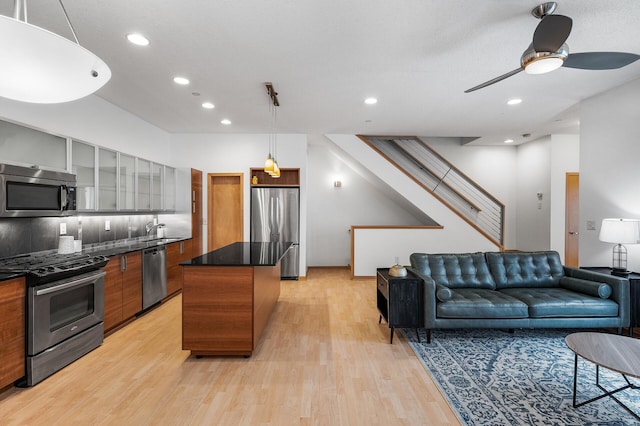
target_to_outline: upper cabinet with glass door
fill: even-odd
[[[151,210],[151,163],[150,161],[137,158],[137,210],[147,211]]]
[[[163,190],[163,175],[164,167],[161,165],[156,163],[152,163],[152,210],[156,211],[163,210],[163,196],[162,198]]]
[[[19,125],[0,120],[0,162],[4,162],[36,167],[37,168],[52,169],[62,171],[67,171],[67,145],[66,138],[54,135]]]
[[[176,169],[165,165],[164,170],[165,173],[164,178],[164,209],[168,211],[175,211],[176,207],[176,181],[177,177],[176,173]]]
[[[95,185],[96,163],[96,147],[85,143],[73,140],[72,143],[72,173],[76,175],[77,183],[77,189],[76,194],[78,211],[96,211],[96,189]]]
[[[99,148],[99,176],[98,183],[99,185],[98,198],[99,211],[115,211],[117,207],[117,152],[101,148]]]
[[[136,198],[135,189],[135,179],[136,175],[135,170],[135,157],[123,153],[119,153],[119,210],[128,211],[133,211],[136,207],[135,202]]]

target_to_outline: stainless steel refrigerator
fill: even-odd
[[[251,191],[251,242],[280,242],[285,243],[290,242],[294,244],[287,252],[281,262],[281,279],[299,279],[299,236],[300,212],[299,187],[253,187]]]

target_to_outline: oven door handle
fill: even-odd
[[[35,295],[38,296],[49,294],[55,292],[72,288],[77,287],[96,280],[105,275],[104,271],[99,272],[101,273],[94,274],[78,279],[71,280],[71,281],[50,287],[38,290],[36,290]]]

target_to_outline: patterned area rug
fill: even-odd
[[[405,329],[403,333],[419,358],[455,411],[463,425],[633,425],[640,423],[608,396],[579,408],[572,407],[574,353],[566,347],[563,338],[572,331],[562,330],[517,330],[512,334],[502,330],[438,330],[433,332],[431,344],[426,344],[424,330],[420,330],[421,344],[417,341],[415,330]],[[578,403],[599,395],[601,391],[595,386],[595,366],[579,357],[578,370]],[[600,384],[610,390],[623,386],[624,382],[622,375],[600,368]],[[640,415],[640,390],[627,389],[615,395]],[[639,384],[637,380],[631,382]]]

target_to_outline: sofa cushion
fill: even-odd
[[[512,288],[499,290],[499,292],[522,301],[528,306],[528,310],[530,318],[573,317],[609,317],[618,315],[618,304],[611,300],[592,296],[557,287],[552,288]]]
[[[451,288],[474,288],[495,289],[495,283],[491,275],[483,253],[439,254],[412,253],[410,257],[411,266],[416,269],[421,273],[432,278],[436,283]]]
[[[558,253],[554,251],[541,251],[539,252],[490,252],[486,253],[487,262],[496,284],[496,289],[523,287],[558,287],[560,278],[564,275],[564,270]]]
[[[459,288],[451,290],[452,296],[450,300],[438,303],[436,307],[436,316],[439,318],[483,318],[481,319],[492,318],[500,319],[507,318],[528,318],[528,308],[526,304],[517,299],[498,291],[486,289],[479,289]]]
[[[561,277],[560,283],[560,287],[574,291],[605,299],[610,297],[612,293],[612,289],[608,284],[570,277]]]

